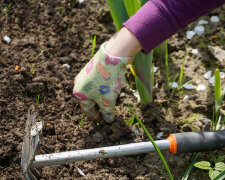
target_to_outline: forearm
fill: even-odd
[[[140,10],[127,21],[123,25],[131,31],[140,43],[145,53],[147,53],[152,49],[161,43],[179,30],[185,27],[192,22],[202,16],[206,14],[212,10],[224,4],[225,0],[165,0],[149,0]]]

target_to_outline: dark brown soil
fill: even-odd
[[[90,58],[92,46],[88,39],[92,36],[97,35],[97,48],[115,32],[114,26],[108,9],[105,0],[91,0],[81,4],[73,0],[68,1],[52,0],[47,1],[41,0],[14,1],[0,0],[0,10],[5,8],[7,4],[12,3],[8,13],[0,15],[0,38],[7,34],[12,40],[10,44],[0,41],[0,80],[1,84],[0,95],[0,179],[24,179],[21,171],[20,162],[23,137],[28,110],[32,104],[36,106],[39,121],[44,123],[38,154],[42,154],[122,144],[147,140],[143,130],[137,125],[130,126],[126,121],[132,116],[126,104],[131,104],[155,140],[158,132],[163,132],[162,140],[172,133],[193,130],[188,126],[181,126],[179,122],[195,113],[210,119],[212,114],[213,101],[213,89],[203,77],[204,73],[217,67],[224,72],[225,68],[207,51],[206,45],[219,45],[225,50],[225,20],[224,16],[225,7],[215,11],[204,18],[209,19],[210,15],[219,15],[221,21],[215,25],[211,23],[207,26],[206,33],[200,37],[196,36],[191,40],[185,39],[185,32],[197,23],[192,24],[185,30],[180,32],[169,39],[170,63],[172,73],[180,69],[184,55],[186,54],[186,60],[184,72],[188,79],[196,79],[195,83],[203,83],[208,86],[207,91],[198,92],[194,90],[185,90],[168,94],[166,87],[164,60],[155,61],[155,65],[160,67],[155,80],[159,87],[155,89],[155,100],[161,100],[166,99],[167,101],[161,104],[156,103],[142,111],[127,83],[123,90],[126,94],[118,99],[116,110],[117,120],[112,124],[107,124],[102,121],[97,123],[84,118],[84,125],[80,123],[82,113],[73,98],[72,93],[74,76],[78,74],[80,70]],[[140,155],[80,162],[57,166],[51,166],[38,169],[41,173],[41,179],[169,179],[156,153],[149,153]],[[186,154],[174,155],[164,152],[165,157],[175,178],[180,180],[184,173],[192,154]],[[194,170],[190,179],[207,179],[207,172]],[[210,160],[212,153],[202,153],[200,159]],[[207,130],[203,122],[196,126],[197,130]],[[181,100],[187,93],[190,97],[189,103],[185,103]],[[198,48],[200,52],[197,56],[190,53],[193,48]],[[87,175],[83,178],[78,172],[77,166]],[[68,71],[62,65],[66,63],[72,66]],[[223,154],[223,150],[213,154],[216,155]],[[215,34],[219,39],[210,39]]]

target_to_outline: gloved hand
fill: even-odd
[[[125,58],[113,56],[106,54],[104,47],[105,47],[106,43],[103,43],[98,51],[92,59],[85,66],[78,75],[74,78],[74,86],[73,93],[77,101],[79,102],[82,109],[87,116],[91,118],[98,119],[100,116],[99,112],[96,107],[96,103],[97,104],[102,114],[104,120],[109,123],[113,121],[115,117],[114,110],[116,100],[120,91],[122,87],[125,83],[126,64],[131,63],[133,58]]]

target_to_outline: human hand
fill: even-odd
[[[132,58],[119,57],[108,55],[105,51],[105,47],[106,43],[103,43],[100,49],[90,61],[85,66],[75,78],[74,83],[73,93],[77,101],[79,102],[82,109],[86,115],[90,118],[99,119],[100,115],[96,105],[97,104],[101,112],[103,119],[107,122],[111,122],[115,119],[114,109],[117,97],[122,87],[125,83],[125,79],[126,65],[131,62],[132,62]]]

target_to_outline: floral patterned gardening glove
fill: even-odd
[[[132,62],[132,58],[127,58],[117,57],[106,54],[104,48],[107,43],[103,43],[98,51],[93,58],[92,58],[75,78],[74,81],[74,86],[73,93],[77,101],[79,102],[82,109],[87,116],[91,118],[97,119],[100,117],[99,112],[96,107],[96,103],[97,104],[102,114],[104,120],[109,123],[113,121],[115,117],[114,112],[115,103],[119,93],[122,87],[125,83],[125,79],[126,65]]]

